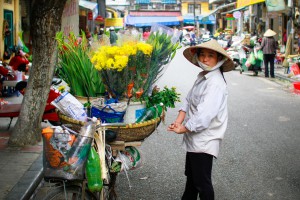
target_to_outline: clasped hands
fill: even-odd
[[[181,134],[189,132],[189,130],[182,124],[177,122],[173,122],[173,123],[169,125],[167,130],[170,131],[172,131],[178,134]]]

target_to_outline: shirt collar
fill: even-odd
[[[211,71],[208,73],[204,75],[205,79],[208,79],[216,74],[219,74],[220,72],[220,70],[218,69]]]

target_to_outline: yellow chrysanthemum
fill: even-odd
[[[111,58],[109,58],[106,62],[106,68],[109,69],[114,67],[115,65],[115,63],[113,59]]]
[[[117,68],[114,68],[118,70],[116,71],[121,71],[127,66],[128,62],[128,57],[126,56],[120,56],[116,55],[115,58],[115,67]]]
[[[137,46],[138,50],[142,51],[145,55],[151,55],[153,49],[152,45],[145,43],[138,43]]]

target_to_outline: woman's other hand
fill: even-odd
[[[175,122],[171,124],[170,124],[167,130],[170,131],[172,131],[178,134],[181,134],[189,132],[189,130],[183,125],[179,123]]]

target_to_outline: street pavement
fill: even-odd
[[[10,200],[25,199],[29,199],[30,197],[41,180],[42,176],[42,141],[35,145],[30,145],[22,147],[16,147],[8,146],[8,141],[17,120],[17,118],[13,118],[12,123],[8,131],[7,129],[9,124],[10,118],[0,118],[0,184],[0,199]],[[23,96],[16,92],[6,97],[0,97],[6,101],[11,104],[15,104],[22,103]]]
[[[42,141],[35,145],[31,145],[23,147],[12,147],[8,146],[8,140],[16,122],[17,118],[13,119],[10,129],[6,130],[8,126],[10,118],[1,118],[0,121],[0,191],[0,199],[7,200],[26,199],[30,199],[32,195],[35,191],[39,184],[42,179]],[[281,84],[285,84],[287,87],[291,87],[291,82],[294,81],[286,76],[288,75],[284,73],[284,68],[277,65],[275,75],[276,73],[276,79],[265,79],[268,81],[272,81],[277,82]],[[0,97],[9,102],[10,103],[22,103],[22,95],[17,96],[15,92],[13,96],[7,97]],[[168,177],[167,173],[166,176],[160,178],[165,181],[166,187],[168,187],[167,183],[168,178],[175,178],[173,177]],[[141,179],[146,179],[150,177],[144,176],[146,177],[141,177]],[[258,75],[263,78],[263,72]],[[47,124],[43,123],[43,126],[47,126]],[[252,73],[250,72],[246,72],[243,74]],[[177,166],[169,166],[171,168]],[[179,84],[185,84],[184,82]],[[180,93],[184,93],[182,90]],[[161,155],[161,149],[159,153]],[[183,163],[179,163],[180,166]]]

